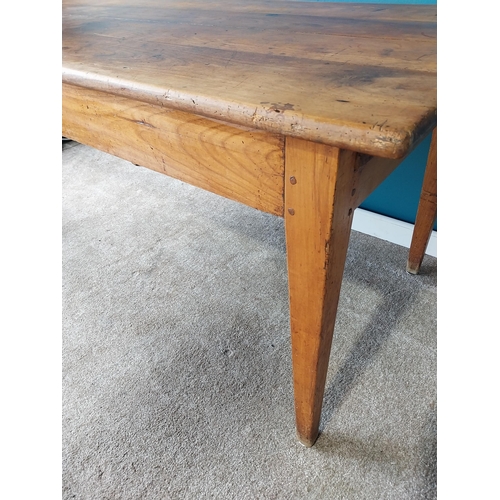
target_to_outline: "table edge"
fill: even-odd
[[[130,98],[143,102],[163,107],[187,112],[213,119],[225,121],[230,124],[264,130],[268,132],[294,137],[375,156],[393,159],[403,158],[414,149],[421,139],[435,127],[437,119],[437,109],[431,108],[411,130],[377,130],[368,126],[362,128],[357,124],[327,122],[320,118],[306,116],[293,110],[275,108],[263,105],[257,106],[248,103],[236,102],[193,94],[188,91],[182,91],[128,81],[120,78],[62,66],[62,83],[68,84]]]

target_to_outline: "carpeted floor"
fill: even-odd
[[[436,259],[425,256],[420,277],[405,273],[407,249],[360,233],[352,232],[340,301],[323,410],[322,433],[314,447],[307,450],[295,440],[290,353],[284,221],[79,144],[63,143],[63,499],[74,499],[431,499],[436,498]]]

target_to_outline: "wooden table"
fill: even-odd
[[[423,5],[348,4],[253,0],[190,0],[186,1],[162,0],[65,0],[63,6],[63,135],[125,159],[285,219],[290,306],[293,374],[297,435],[302,443],[311,447],[317,437],[334,324],[354,210],[436,125],[436,6]]]

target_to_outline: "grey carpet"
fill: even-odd
[[[405,273],[407,249],[354,231],[351,236],[329,369],[320,436],[314,448],[306,449],[295,440],[290,352],[284,221],[76,143],[63,143],[63,499],[435,499],[436,495],[436,259],[425,256],[420,277]]]

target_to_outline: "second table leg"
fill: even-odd
[[[407,272],[418,275],[421,265],[430,238],[437,213],[437,126],[433,132],[423,184],[409,253],[407,264]]]

